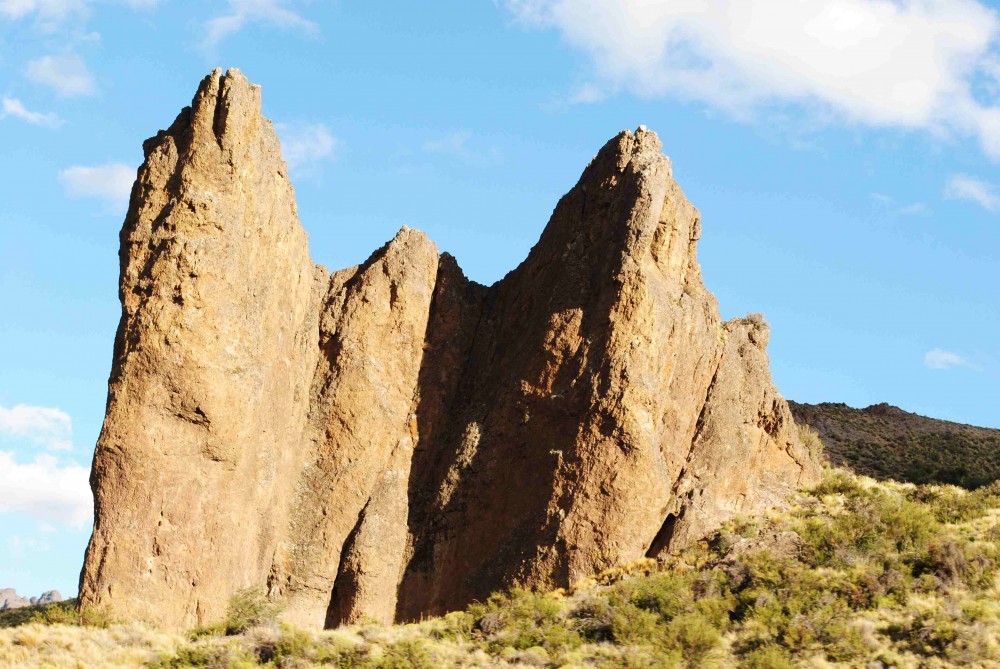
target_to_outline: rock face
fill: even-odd
[[[8,588],[0,588],[0,610],[5,610],[30,606],[41,605],[45,605],[62,601],[62,596],[58,590],[45,591],[40,597],[23,597],[18,595],[16,590]]]
[[[327,627],[364,619],[407,620],[451,610],[505,586],[563,586],[610,566],[675,549],[733,516],[777,505],[792,489],[816,481],[819,469],[800,442],[787,406],[770,381],[766,351],[768,331],[760,316],[722,323],[715,299],[703,286],[695,251],[701,231],[698,213],[680,192],[655,132],[622,132],[605,146],[561,202],[528,259],[492,288],[474,284],[420,232],[405,229],[361,266],[329,274],[311,262],[275,131],[260,112],[260,90],[235,70],[212,73],[171,127],[148,141],[121,238],[121,322],[116,341],[106,417],[94,462],[95,526],[81,577],[81,603],[176,628],[221,619],[232,592],[262,584],[292,623]]]

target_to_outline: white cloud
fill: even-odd
[[[159,0],[0,0],[0,17],[17,20],[29,17],[34,17],[45,27],[51,28],[73,16],[84,16],[88,13],[89,7],[94,1],[123,5],[137,9],[147,9],[154,8],[159,4]]]
[[[96,166],[76,166],[63,170],[59,174],[59,179],[70,197],[88,197],[102,199],[117,210],[126,208],[136,174],[136,169],[120,162]]]
[[[332,134],[325,124],[310,124],[295,123],[291,124],[277,124],[276,128],[281,139],[283,155],[291,171],[308,172],[315,168],[320,162],[333,158],[339,142]]]
[[[59,524],[81,529],[85,527],[92,516],[93,503],[89,483],[89,468],[74,464],[61,464],[51,455],[39,455],[32,463],[22,464],[17,462],[13,452],[0,451],[0,513],[18,512],[27,514],[42,522]]]
[[[748,121],[768,105],[795,103],[810,106],[819,118],[830,115],[861,124],[957,132],[977,137],[987,153],[1000,159],[1000,107],[994,94],[984,102],[982,80],[996,70],[996,44],[1000,29],[998,12],[975,0],[826,0],[818,3],[799,0],[502,0],[508,9],[525,25],[557,29],[568,42],[589,54],[596,76],[605,89],[624,89],[643,97],[675,96],[704,102]]]
[[[284,29],[295,29],[312,35],[318,31],[318,25],[304,18],[294,11],[285,6],[287,0],[228,0],[229,13],[209,20],[206,24],[206,35],[203,46],[208,49],[213,48],[226,37],[240,31],[249,23],[260,23],[272,25]]]
[[[28,62],[27,77],[35,82],[51,87],[61,96],[68,97],[92,94],[96,89],[93,78],[83,59],[75,55],[66,55],[60,56],[50,55]]]
[[[992,212],[1000,211],[1000,194],[991,184],[964,174],[959,174],[951,177],[948,181],[945,188],[945,196],[950,199],[968,200],[974,202],[985,209]]]
[[[21,19],[30,16],[36,16],[41,22],[56,22],[61,21],[74,14],[83,14],[86,10],[87,0],[0,0],[0,15],[13,20]]]
[[[57,408],[34,406],[19,404],[11,408],[0,406],[0,435],[6,435],[28,439],[53,451],[72,449],[72,421],[69,415]]]
[[[61,125],[62,121],[58,116],[53,113],[34,112],[27,109],[20,100],[13,98],[5,98],[2,99],[2,107],[0,107],[0,119],[8,117],[18,118],[32,124],[50,127],[57,127]]]
[[[956,353],[936,348],[925,354],[924,363],[927,368],[935,370],[946,370],[958,367],[963,367],[974,370],[978,369],[968,359]]]

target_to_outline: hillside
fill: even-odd
[[[1000,479],[1000,430],[976,427],[920,416],[884,403],[858,410],[839,403],[803,404],[789,401],[789,405],[798,423],[809,425],[818,432],[825,446],[825,452],[832,463],[878,479],[892,479],[916,483],[946,483],[973,489]]]
[[[0,656],[13,666],[204,667],[622,667],[921,667],[996,666],[1000,659],[1000,593],[996,584],[1000,557],[1000,485],[969,492],[956,487],[885,483],[835,470],[815,489],[796,498],[789,510],[731,522],[696,546],[658,562],[649,559],[577,584],[574,588],[541,594],[521,591],[495,595],[462,611],[410,625],[357,625],[319,633],[270,623],[276,612],[249,592],[232,601],[226,626],[198,630],[186,636],[156,632],[135,623],[81,627],[64,624],[72,617],[65,608],[51,608],[56,625],[37,622],[0,632]]]

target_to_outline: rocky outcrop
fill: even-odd
[[[0,611],[31,606],[52,604],[62,601],[62,596],[58,590],[47,591],[36,597],[23,597],[18,595],[15,589],[8,588],[0,588]]]
[[[362,265],[330,274],[311,263],[276,136],[260,110],[259,90],[236,71],[215,71],[169,129],[148,141],[122,234],[121,315],[106,416],[94,463],[95,527],[81,577],[81,604],[174,627],[208,623],[223,616],[229,595],[243,587],[264,584],[290,621],[315,627],[364,620],[412,619],[453,609],[505,586],[562,586],[611,566],[675,549],[733,516],[780,503],[789,492],[816,479],[819,468],[799,442],[788,408],[771,384],[766,353],[767,327],[758,316],[722,323],[714,297],[704,288],[695,254],[701,220],[674,180],[655,132],[623,132],[606,145],[559,204],[535,248],[518,268],[490,288],[473,283],[421,233],[406,228]]]

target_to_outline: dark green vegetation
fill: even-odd
[[[1000,430],[968,426],[919,416],[886,404],[875,405],[864,409],[854,409],[843,404],[826,403],[813,405],[788,402],[797,422],[810,426],[818,432],[825,446],[826,454],[832,464],[878,479],[891,479],[916,483],[943,483],[974,489],[1000,479]]]
[[[16,627],[37,620],[47,620],[50,612],[57,617],[63,615],[75,615],[77,599],[70,599],[57,603],[22,607],[4,610],[0,611],[0,628]]]

